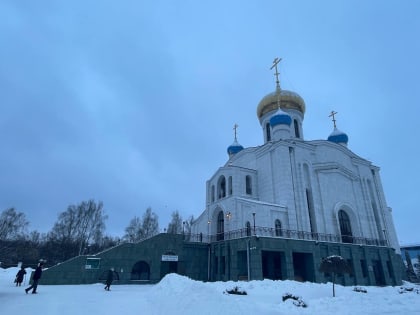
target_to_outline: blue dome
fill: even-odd
[[[229,156],[233,155],[239,152],[244,149],[243,146],[242,146],[235,140],[227,149],[227,154],[228,152]]]
[[[342,132],[339,130],[335,128],[333,132],[332,132],[328,138],[328,142],[329,141],[336,143],[343,143],[347,144],[348,142],[348,137],[346,133]]]
[[[270,118],[270,123],[271,127],[282,124],[282,125],[286,125],[290,126],[292,121],[291,117],[287,114],[288,113],[278,111],[278,113]]]

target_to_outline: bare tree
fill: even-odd
[[[185,234],[191,234],[191,228],[192,224],[194,221],[195,220],[193,215],[191,215],[185,222]]]
[[[105,221],[108,217],[104,214],[102,201],[96,204],[94,200],[82,201],[79,205],[70,205],[67,209],[67,211],[61,213],[49,236],[55,239],[77,244],[78,250],[78,254],[81,255],[85,247],[91,242],[99,242],[103,235],[105,228]]]
[[[17,212],[14,208],[10,208],[3,211],[0,216],[0,240],[14,240],[25,237],[24,236],[29,223],[26,219],[25,214],[21,212]]]
[[[172,213],[172,217],[171,221],[168,225],[167,233],[178,234],[179,234],[182,232],[182,228],[183,222],[182,218],[178,211],[179,210],[177,210]]]
[[[124,239],[130,242],[137,242],[145,238],[148,238],[155,235],[159,233],[159,229],[158,218],[157,214],[154,213],[150,207],[149,207],[143,215],[142,220],[136,216],[131,220],[129,226],[125,230]]]
[[[143,238],[148,238],[155,235],[159,233],[159,229],[158,218],[157,214],[154,213],[150,207],[149,206],[143,216],[142,231],[143,229]]]
[[[142,229],[143,229],[141,220],[139,217],[135,216],[130,222],[128,226],[127,226],[125,230],[125,234],[123,238],[129,242],[137,242],[141,240],[142,238],[143,233]]]

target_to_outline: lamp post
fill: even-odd
[[[185,232],[185,221],[181,222],[183,223],[183,235]]]
[[[256,231],[255,220],[255,214],[257,213],[253,212],[252,215],[253,215],[253,219],[254,233],[254,237],[256,235]]]
[[[211,245],[210,228],[211,220],[208,220],[208,280],[209,282],[211,277],[210,272],[211,264],[210,266],[211,260]]]
[[[247,276],[249,282],[251,279],[250,262],[250,238],[247,238],[246,242],[247,250]]]

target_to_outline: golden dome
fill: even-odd
[[[280,105],[281,109],[292,109],[297,110],[304,114],[306,109],[304,100],[300,97],[297,93],[286,90],[279,90],[279,89],[267,95],[261,100],[257,108],[257,114],[258,118],[260,118],[267,113],[274,110],[278,109],[277,100],[278,102],[278,91],[280,91]]]

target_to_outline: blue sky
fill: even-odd
[[[12,206],[27,215],[32,228],[46,233],[68,205],[90,199],[101,200],[108,215],[107,230],[109,234],[122,236],[125,228],[134,216],[141,216],[149,205],[159,216],[161,229],[166,227],[172,212],[178,209],[184,218],[199,215],[205,207],[205,182],[228,158],[226,149],[233,141],[233,124],[238,123],[238,140],[245,147],[263,144],[263,135],[255,113],[261,97],[275,90],[275,80],[269,69],[275,56],[283,58],[280,68],[282,88],[297,92],[304,98],[307,108],[303,127],[305,140],[326,139],[334,127],[328,116],[332,109],[337,111],[337,126],[349,135],[349,149],[379,166],[387,203],[392,209],[400,243],[420,243],[417,231],[420,220],[416,197],[419,188],[418,138],[420,51],[420,1],[47,1],[7,1],[0,2],[0,192],[0,211]]]

